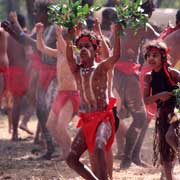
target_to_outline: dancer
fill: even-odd
[[[173,95],[172,90],[178,88],[177,82],[180,82],[180,73],[176,70],[169,67],[168,60],[168,49],[165,43],[161,41],[150,41],[144,45],[144,55],[146,62],[153,68],[152,72],[145,75],[144,90],[144,103],[149,104],[156,102],[157,106],[157,111],[155,128],[154,145],[153,150],[154,148],[154,165],[156,165],[158,158],[159,153],[160,155],[160,162],[163,167],[164,173],[168,180],[173,180],[173,172],[172,174],[173,166],[173,162],[176,156],[180,157],[180,149],[179,145],[180,133],[180,122],[175,113],[174,110],[176,106],[176,99]]]
[[[81,94],[82,102],[84,103],[85,111],[80,113],[80,119],[78,124],[79,130],[77,134],[72,143],[71,150],[67,158],[67,164],[84,178],[87,179],[92,179],[107,180],[109,176],[112,180],[112,156],[108,156],[111,152],[111,146],[113,142],[115,129],[114,116],[112,109],[116,100],[112,98],[108,100],[107,89],[108,73],[109,69],[112,69],[115,63],[120,57],[120,41],[119,30],[120,26],[116,25],[114,35],[115,33],[115,43],[114,48],[113,55],[95,66],[94,62],[95,62],[96,51],[99,46],[100,42],[96,35],[92,32],[87,31],[83,31],[80,36],[76,40],[76,44],[80,51],[80,65],[77,65],[73,54],[73,45],[70,39],[67,40],[67,57],[70,68],[74,76]],[[88,149],[89,151],[90,157],[93,174],[90,170],[79,161],[80,156]],[[72,37],[73,28],[69,33],[69,38]]]
[[[49,56],[57,57],[57,81],[58,79],[57,85],[58,93],[52,105],[52,107],[46,124],[48,129],[57,142],[61,148],[62,150],[62,154],[59,158],[59,160],[65,160],[69,152],[71,143],[71,139],[68,130],[68,124],[72,119],[74,113],[77,113],[79,106],[80,102],[80,98],[76,83],[73,75],[70,69],[66,59],[66,44],[63,38],[62,33],[62,27],[56,27],[57,41],[57,49],[53,49],[45,45],[43,38],[43,33],[44,27],[42,23],[37,23],[36,25],[37,37],[37,47],[41,52],[46,54]]]

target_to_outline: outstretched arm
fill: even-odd
[[[38,23],[35,25],[37,36],[37,40],[36,45],[37,43],[37,49],[43,53],[48,55],[49,56],[57,57],[57,49],[54,49],[49,47],[44,43],[43,36],[44,25],[42,23]]]
[[[120,57],[120,26],[119,24],[115,24],[114,27],[114,31],[115,41],[113,51],[113,55],[105,61],[105,66],[108,70],[109,69],[113,68],[115,63],[117,62]]]
[[[9,16],[9,20],[6,20],[1,23],[1,25],[5,30],[6,31],[15,39],[19,42],[24,45],[30,45],[34,47],[35,49],[36,47],[36,40],[35,40],[23,32],[23,30],[19,24],[19,23],[16,18],[16,13],[15,12],[11,12]]]

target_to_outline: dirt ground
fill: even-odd
[[[39,149],[41,150],[40,146],[33,144],[33,136],[29,136],[28,134],[23,131],[19,130],[19,134],[22,140],[17,142],[13,142],[10,140],[11,136],[8,132],[8,126],[7,117],[3,115],[0,115],[0,180],[82,180],[82,178],[67,166],[65,162],[37,160],[38,154],[32,154],[32,149]],[[160,180],[160,169],[152,167],[148,168],[142,168],[137,166],[133,164],[128,170],[122,170],[120,171],[119,167],[120,161],[115,159],[113,166],[113,176],[114,180]],[[153,133],[153,129],[154,125],[152,120],[149,128],[147,133],[145,139],[142,149],[142,159],[152,165],[152,149]],[[69,128],[73,139],[76,132],[75,126],[77,119],[75,117]],[[28,124],[31,129],[35,132],[37,121],[35,115]],[[177,163],[174,172],[177,180],[180,180],[180,165]],[[89,164],[87,152],[82,156],[82,161],[87,164]],[[113,145],[113,153],[116,154],[116,142]],[[129,123],[131,119],[126,119],[127,123]]]

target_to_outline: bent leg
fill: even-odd
[[[176,132],[179,130],[179,122],[174,122],[176,123],[171,124],[166,134],[165,139],[166,137],[166,142],[171,146],[174,151],[178,153],[179,140],[180,142],[178,134],[180,132]]]
[[[133,75],[135,76],[130,76],[127,80],[126,95],[125,93],[126,99],[126,103],[127,107],[131,114],[133,119],[133,121],[130,126],[127,132],[126,137],[126,141],[124,153],[124,157],[120,165],[121,169],[125,169],[129,167],[131,163],[132,159],[132,154],[133,152],[139,137],[141,131],[143,127],[147,117],[146,116],[145,108],[141,94],[140,90],[139,81],[137,77],[138,76]],[[136,93],[133,92],[135,91]]]
[[[92,180],[97,180],[97,179],[90,169],[79,161],[80,158],[83,153],[87,150],[87,146],[85,140],[84,133],[83,135],[82,129],[80,129],[77,134],[72,143],[70,152],[67,157],[66,160],[66,162],[70,168],[74,169],[77,173],[85,179]]]
[[[108,172],[111,179],[112,177],[112,156],[108,156],[108,154],[109,153],[105,152],[105,145],[106,145],[108,140],[110,137],[112,132],[112,128],[110,122],[101,122],[98,127],[97,129],[96,136],[96,140],[94,152],[92,156],[94,156],[95,157],[92,157],[93,161],[91,161],[93,169],[93,171],[95,174],[99,179],[100,180],[108,180]],[[108,160],[110,161],[107,161],[106,157],[108,157]]]
[[[146,167],[148,166],[146,163],[141,160],[140,155],[141,148],[146,134],[150,121],[148,118],[145,122],[143,127],[141,131],[138,139],[136,144],[135,145],[132,156],[132,160],[135,164],[139,166]]]
[[[68,125],[72,118],[73,114],[73,106],[71,101],[69,99],[64,105],[60,111],[58,119],[58,122],[56,127],[56,131],[58,134],[58,140],[59,144],[62,148],[62,154],[60,158],[60,160],[65,160],[69,152],[71,144],[71,140],[70,135],[68,131]]]

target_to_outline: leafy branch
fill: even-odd
[[[143,12],[145,11],[141,8],[142,2],[142,0],[138,0],[135,2],[133,2],[129,0],[124,0],[123,2],[119,2],[121,3],[115,7],[116,9],[117,15],[116,22],[121,24],[122,29],[131,28],[135,28],[135,29],[139,26],[145,25],[147,23],[148,19],[148,15]]]
[[[74,2],[71,0],[69,0],[65,3],[61,1],[57,4],[55,5],[51,5],[50,4],[48,13],[49,19],[50,21],[56,23],[54,24],[65,26],[63,27],[71,28],[78,24],[79,23],[86,24],[86,17],[90,14],[100,9],[100,7],[95,6],[89,7],[88,3],[83,6],[81,4],[82,0],[77,0]]]

